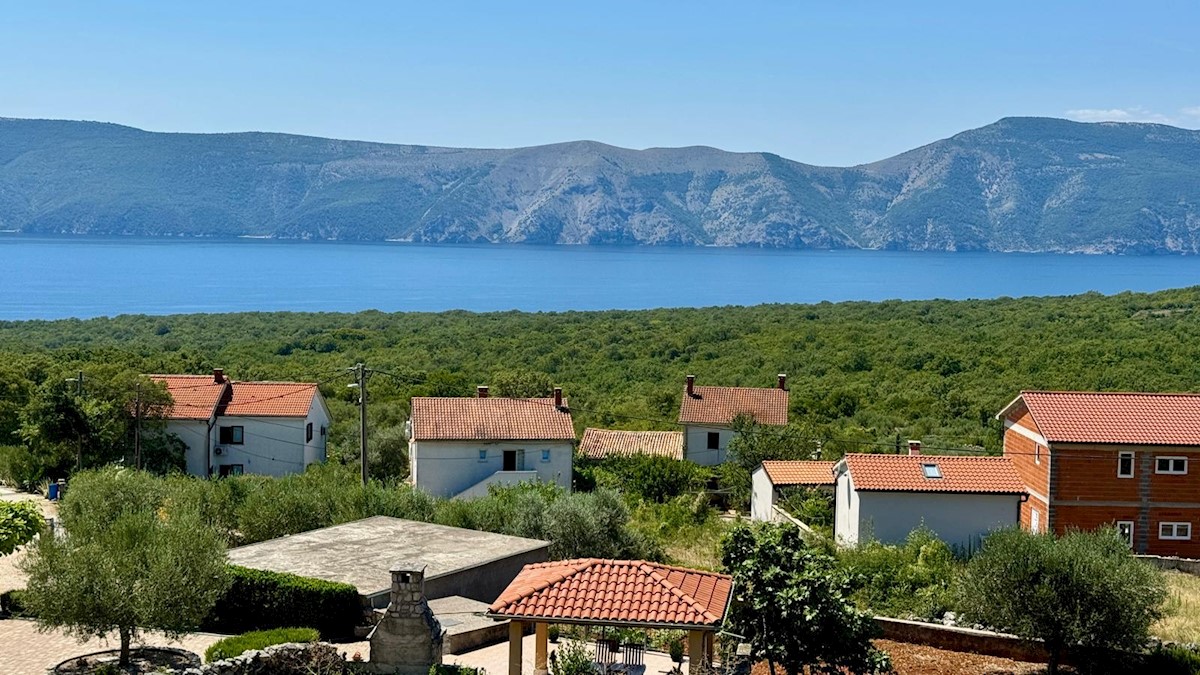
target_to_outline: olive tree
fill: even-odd
[[[1030,639],[1042,639],[1049,656],[1048,671],[1055,674],[1066,650],[1074,647],[1093,654],[1116,650],[1142,651],[1148,639],[1150,626],[1162,615],[1162,605],[1168,595],[1162,572],[1133,557],[1114,529],[1070,533],[1060,538],[1047,534],[1033,534],[1016,528],[989,534],[980,552],[968,563],[959,587],[960,607],[971,620]]]
[[[121,666],[129,663],[131,642],[145,629],[160,630],[173,637],[197,628],[229,584],[222,538],[194,514],[163,509],[160,482],[145,473],[126,469],[108,469],[77,474],[62,506],[63,535],[40,537],[22,566],[28,577],[26,603],[42,628],[60,628],[81,639],[119,635]]]
[[[767,660],[773,673],[777,663],[790,675],[802,673],[885,673],[891,671],[890,658],[870,643],[876,629],[873,618],[858,610],[850,600],[850,581],[831,556],[808,546],[799,529],[789,524],[738,524],[722,544],[722,563],[733,578],[734,597],[730,608],[733,631],[750,641],[755,658]]]

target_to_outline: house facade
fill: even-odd
[[[470,498],[487,494],[489,486],[535,481],[553,483],[567,489],[571,488],[575,434],[570,411],[560,389],[550,398],[517,399],[488,396],[486,387],[479,387],[476,398],[418,397],[412,399],[409,443],[410,481],[417,487],[435,496]]]
[[[679,418],[684,434],[684,458],[701,465],[717,465],[727,460],[729,443],[736,435],[730,424],[739,416],[751,416],[758,424],[786,426],[789,402],[785,374],[779,374],[776,388],[701,386],[695,384],[695,376],[690,375],[686,377]]]
[[[893,544],[903,542],[914,529],[927,527],[948,544],[967,548],[978,548],[983,536],[994,529],[1016,526],[1025,496],[1024,484],[1011,460],[1005,457],[853,454],[847,454],[835,467],[835,537],[839,544],[849,546],[871,541]]]
[[[835,485],[834,468],[837,463],[832,461],[777,460],[763,462],[751,475],[751,520],[773,522],[781,519],[776,509],[781,490],[791,487],[805,487],[832,491]]]
[[[172,405],[166,414],[166,431],[179,437],[187,447],[185,452],[186,470],[190,475],[219,477],[246,473],[280,476],[303,471],[312,463],[325,461],[327,432],[330,421],[328,409],[315,383],[285,382],[238,382],[226,378],[222,370],[218,369],[211,375],[148,375],[150,379],[163,383],[172,399]]]
[[[1030,531],[1062,534],[1071,529],[1093,529],[1107,525],[1116,526],[1135,553],[1200,558],[1200,464],[1200,394],[1184,394],[1024,391],[997,415],[1004,425],[1004,454],[1012,460],[1027,487],[1029,499],[1022,509],[1021,525]]]

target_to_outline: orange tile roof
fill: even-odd
[[[760,424],[783,426],[787,424],[788,402],[788,391],[776,388],[722,387],[714,386],[694,386],[692,395],[688,395],[685,388],[678,422],[685,424],[702,424],[725,425],[738,415],[749,414]]]
[[[576,440],[573,423],[565,398],[563,411],[555,407],[553,398],[518,399],[495,397],[482,398],[450,397],[413,397],[412,402],[413,440]]]
[[[831,485],[836,482],[833,470],[836,462],[830,461],[799,461],[769,460],[762,462],[762,466],[772,484],[777,486],[784,485]]]
[[[146,376],[151,380],[165,385],[173,403],[166,415],[166,419],[187,420],[207,420],[212,417],[228,386],[227,382],[215,383],[212,375],[168,375],[155,374]]]
[[[1025,403],[1042,435],[1050,442],[1159,445],[1200,445],[1200,394],[1180,393],[1120,393],[1098,392],[1023,391],[1018,399]]]
[[[309,413],[318,388],[316,383],[283,382],[258,382],[233,382],[231,386],[232,394],[230,400],[223,405],[219,415],[226,416],[269,417],[306,417]]]
[[[488,612],[493,616],[528,620],[545,619],[591,623],[622,624],[654,624],[670,626],[717,626],[724,617],[732,589],[732,578],[726,575],[635,560],[578,559],[526,565],[490,607]]]
[[[1015,494],[1024,493],[1026,489],[1011,460],[1007,457],[985,456],[847,454],[844,459],[855,490],[878,491],[988,493]],[[943,478],[925,478],[923,464],[936,464]]]
[[[679,431],[631,431],[588,428],[584,432],[580,445],[581,454],[590,458],[599,459],[610,457],[625,457],[642,454],[668,457],[679,460],[683,460],[683,433]]]

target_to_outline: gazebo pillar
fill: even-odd
[[[512,620],[509,625],[509,654],[508,675],[522,675],[522,666],[523,656],[522,649],[524,626],[522,621]]]
[[[548,675],[548,632],[549,624],[542,622],[537,622],[535,625],[535,648],[534,675]]]
[[[706,639],[707,631],[692,630],[688,632],[688,651],[689,675],[694,675],[697,671],[692,669],[710,664],[708,656],[707,641]]]

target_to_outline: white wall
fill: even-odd
[[[751,519],[755,521],[772,521],[774,517],[774,512],[772,508],[776,502],[774,485],[770,480],[764,468],[760,465],[752,474]]]
[[[860,502],[857,491],[853,487],[852,480],[848,472],[844,471],[838,475],[835,488],[835,541],[839,544],[849,546],[857,545],[859,539],[859,520]]]
[[[219,416],[213,431],[215,447],[222,447],[221,455],[213,453],[213,475],[220,475],[220,467],[224,465],[242,465],[244,473],[277,476],[303,472],[307,465],[315,461],[323,461],[326,451],[326,437],[320,436],[321,416],[313,417],[315,410],[310,412],[310,418]],[[219,438],[219,429],[224,426],[243,426],[243,445],[216,443]],[[306,422],[314,420],[313,442],[306,442]]]
[[[856,492],[860,505],[857,522],[860,540],[873,539],[886,543],[901,543],[911,531],[923,525],[936,533],[939,538],[951,545],[977,547],[982,536],[992,530],[1018,524],[1020,496],[1013,495],[901,492]]]
[[[503,469],[503,450],[524,450],[524,462],[517,465],[517,470],[535,471],[541,481],[555,483],[569,490],[572,484],[572,471],[574,444],[570,441],[411,441],[409,448],[412,483],[417,487],[435,496],[453,497]],[[542,461],[543,450],[550,450],[549,461]],[[486,460],[479,460],[480,450],[486,451]]]
[[[686,425],[685,430],[685,459],[700,465],[711,466],[723,463],[728,457],[728,443],[738,434],[730,429],[712,426],[698,426]],[[709,432],[716,432],[720,434],[718,450],[708,450],[707,437]]]
[[[208,446],[208,420],[168,420],[165,427],[166,433],[173,434],[179,438],[187,447],[185,451],[186,472],[191,475],[202,476],[208,476],[208,463],[207,458]]]

